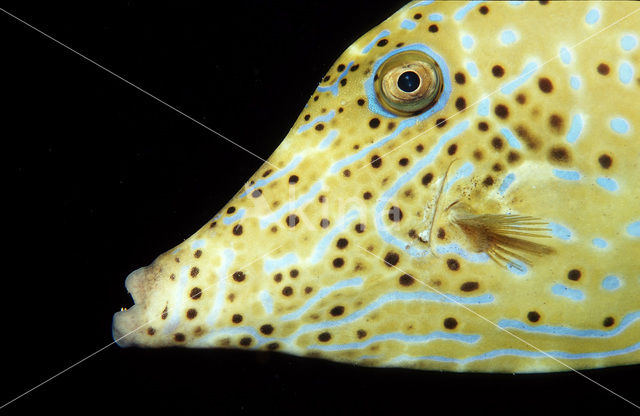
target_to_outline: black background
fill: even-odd
[[[3,111],[0,116],[4,244],[2,267],[2,338],[0,402],[5,403],[111,342],[111,314],[132,303],[123,286],[126,275],[187,238],[215,214],[263,162],[6,15],[0,13],[0,37]],[[327,69],[347,46],[403,5],[403,1],[244,1],[222,5],[153,7],[135,1],[101,6],[31,6],[18,2],[1,6],[24,20],[266,159],[281,141]],[[457,374],[357,367],[266,352],[176,349],[160,350],[122,349],[113,345],[3,409],[17,414],[39,409],[94,413],[100,410],[130,414],[135,411],[238,413],[364,414],[409,411],[427,415],[437,411],[511,413],[572,412],[601,410],[631,412],[633,407],[575,373],[520,375]],[[583,374],[640,404],[639,366],[587,371]]]

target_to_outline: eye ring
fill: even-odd
[[[442,73],[437,63],[428,55],[419,51],[407,51],[391,57],[378,68],[374,84],[376,94],[379,101],[385,109],[395,114],[403,116],[417,115],[432,107],[437,101],[443,89]]]

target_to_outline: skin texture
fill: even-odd
[[[640,260],[632,254],[640,252],[640,195],[634,181],[640,174],[639,120],[633,104],[640,101],[640,12],[598,33],[638,8],[635,4],[574,3],[478,4],[413,2],[352,44],[330,69],[282,144],[221,212],[185,242],[129,276],[125,284],[136,305],[114,316],[113,332],[120,345],[258,348],[374,366],[401,366],[452,371],[535,372],[602,367],[640,362]],[[406,50],[422,50],[438,62],[443,75],[443,92],[429,110],[415,116],[397,116],[381,108],[373,84],[376,71],[389,57]],[[505,237],[504,218],[513,219],[531,235],[516,237],[528,248],[502,260],[492,255],[496,235]]]

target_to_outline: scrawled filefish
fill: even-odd
[[[136,305],[113,316],[113,336],[120,345],[211,347],[272,350],[371,366],[396,366],[454,371],[518,372],[558,371],[640,363],[640,44],[640,4],[629,2],[417,2],[410,3],[350,46],[329,69],[282,144],[228,204],[193,236],[128,277],[125,284]]]

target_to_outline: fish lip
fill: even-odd
[[[112,326],[112,336],[115,343],[122,347],[128,347],[136,344],[136,339],[139,335],[137,332],[145,325],[144,320],[146,305],[146,301],[144,284],[146,267],[141,267],[128,275],[125,281],[125,287],[134,300],[134,305],[128,309],[117,312],[113,315]]]

